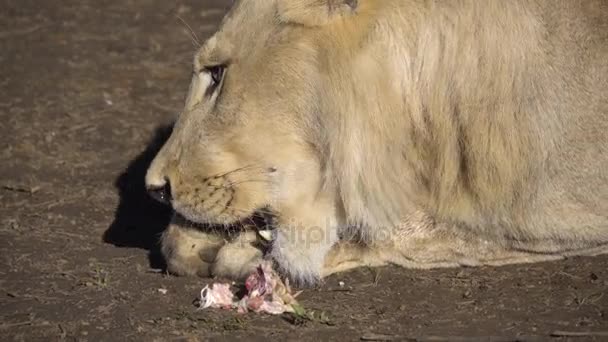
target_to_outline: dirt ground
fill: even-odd
[[[231,1],[91,0],[40,1],[36,0],[0,0],[0,335],[2,340],[148,341],[245,339],[342,340],[608,340],[608,256],[572,259],[561,262],[503,267],[416,271],[388,267],[374,270],[362,269],[329,278],[320,288],[307,290],[300,296],[303,306],[329,315],[329,320],[293,320],[290,316],[240,315],[219,310],[199,311],[193,303],[208,279],[182,278],[165,275],[155,241],[168,222],[168,210],[149,199],[142,188],[145,170],[164,138],[173,115],[182,108],[194,46],[190,35],[178,16],[190,25],[201,40],[214,30]],[[578,331],[583,337],[566,336]]]

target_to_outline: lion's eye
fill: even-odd
[[[211,84],[209,88],[214,89],[221,83],[224,76],[225,66],[221,65],[218,65],[214,66],[206,67],[205,70],[210,76],[211,78]]]

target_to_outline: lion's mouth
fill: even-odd
[[[262,242],[269,243],[273,241],[276,236],[276,221],[277,215],[271,208],[266,206],[254,211],[252,214],[236,222],[229,224],[210,223],[208,222],[203,223],[194,221],[189,219],[174,209],[174,214],[177,216],[178,220],[186,224],[187,226],[208,232],[215,232],[219,234],[225,234],[231,236],[247,230],[255,230],[258,235],[262,240]]]

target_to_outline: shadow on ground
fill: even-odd
[[[115,186],[119,191],[120,200],[112,223],[103,236],[103,241],[121,247],[141,248],[149,251],[149,257],[150,267],[157,269],[165,269],[165,264],[161,256],[158,242],[160,235],[170,222],[171,214],[170,207],[157,202],[148,195],[145,188],[145,174],[152,161],[172,132],[172,125],[165,125],[157,128],[154,137],[145,150],[132,161],[124,172],[118,176],[115,182]]]

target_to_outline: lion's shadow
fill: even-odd
[[[154,137],[143,152],[139,154],[117,178],[114,184],[119,192],[119,204],[116,210],[113,222],[103,234],[103,241],[119,247],[141,248],[149,251],[150,267],[157,269],[165,269],[165,263],[160,254],[160,247],[158,243],[160,235],[170,223],[171,211],[169,207],[155,201],[146,193],[145,184],[145,175],[148,167],[164,143],[170,135],[172,130],[172,125],[165,125],[157,128]]]

